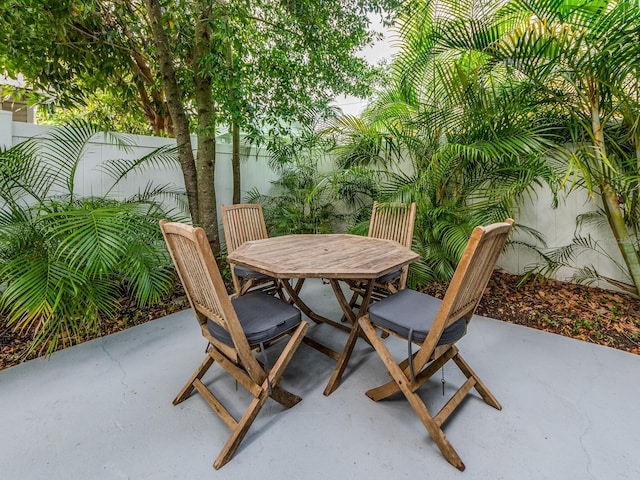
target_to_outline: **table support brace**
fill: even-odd
[[[366,287],[364,296],[357,315],[355,315],[349,306],[341,290],[337,280],[331,279],[330,281],[335,293],[341,304],[345,304],[347,308],[342,308],[352,324],[351,330],[345,346],[328,383],[323,393],[328,396],[336,390],[339,385],[349,360],[358,337],[362,334],[359,324],[355,319],[366,313],[370,301],[374,286],[374,280],[369,281]]]

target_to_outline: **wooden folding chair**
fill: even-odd
[[[411,248],[413,236],[416,213],[416,206],[415,202],[410,204],[399,204],[374,202],[370,222],[368,234],[369,237],[389,240],[399,243],[407,248]],[[390,293],[394,293],[406,287],[406,284],[409,266],[405,266],[400,270],[385,275],[377,279],[374,289],[378,291],[385,291]]]
[[[230,300],[203,229],[161,220],[160,224],[165,240],[189,301],[208,345],[205,359],[173,401],[175,406],[189,397],[193,390],[197,390],[230,430],[231,435],[213,465],[217,470],[231,459],[266,400],[269,396],[287,408],[297,404],[301,399],[278,386],[284,370],[301,342],[309,325],[301,320],[301,315],[299,310],[275,297],[262,292],[255,292]],[[204,375],[215,361],[241,385],[250,392],[253,398],[241,419],[236,420],[202,381]],[[285,335],[291,336],[272,368],[256,359],[252,350],[259,348],[263,352],[266,347]]]
[[[368,237],[394,241],[406,247],[411,249],[416,213],[416,204],[386,203],[374,202],[368,232]],[[372,302],[379,300],[406,287],[409,265],[401,269],[385,274],[375,280],[371,297]],[[350,286],[353,293],[348,305],[353,309],[359,306],[358,301],[364,294],[364,288],[360,283],[355,282]],[[346,321],[346,316],[342,316],[342,320]]]
[[[245,242],[269,238],[265,223],[261,204],[236,204],[227,206],[222,205],[221,210],[223,229],[228,254],[232,252]],[[250,291],[261,290],[270,293],[276,293],[284,300],[284,295],[277,279],[272,278],[254,270],[244,267],[231,264],[231,271],[236,298]]]
[[[467,326],[480,300],[514,221],[508,218],[505,222],[475,228],[443,300],[408,289],[401,290],[371,305],[367,314],[358,319],[359,325],[379,355],[392,377],[391,382],[365,392],[374,401],[382,400],[399,391],[405,396],[423,424],[447,460],[458,469],[464,470],[464,464],[444,434],[441,427],[473,387],[486,403],[500,410],[500,404],[460,355],[455,343],[466,334]],[[467,378],[465,382],[436,415],[432,415],[417,392],[423,384],[449,361],[453,361]],[[398,363],[377,333],[376,328],[408,341],[408,358]],[[412,353],[412,344],[420,345],[416,353]]]

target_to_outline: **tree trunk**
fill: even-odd
[[[638,211],[638,204],[640,201],[640,178],[636,178],[634,181],[634,187],[632,192],[631,203],[629,211],[634,212]],[[635,152],[636,168],[636,172],[640,173],[640,132],[636,130],[634,136]],[[634,234],[636,239],[640,240],[640,218],[638,218],[634,224]]]
[[[241,203],[241,183],[240,160],[241,162],[240,153],[240,128],[237,121],[232,121],[232,162],[233,184],[233,204],[237,204]]]
[[[237,204],[241,203],[241,183],[240,160],[240,127],[237,118],[237,112],[231,112],[232,118],[231,124],[232,136],[232,164],[233,192],[232,203]],[[230,41],[227,41],[226,60],[230,78],[232,83],[234,78],[233,72],[234,68],[233,59],[233,47]],[[231,104],[236,106],[235,90],[232,84],[229,89],[229,94],[231,98]]]
[[[212,94],[212,78],[211,73],[206,67],[205,57],[211,50],[209,20],[211,5],[203,2],[198,5],[199,12],[195,29],[193,61],[193,71],[198,121],[198,152],[197,167],[198,189],[198,202],[200,209],[200,224],[206,233],[213,252],[216,257],[220,257],[220,243],[217,216],[217,206],[214,180],[215,176],[216,139],[215,124],[215,109]]]
[[[145,0],[152,32],[154,45],[156,49],[159,61],[159,67],[165,94],[167,98],[167,106],[171,117],[173,128],[178,147],[178,155],[184,179],[186,193],[192,221],[196,225],[200,223],[200,212],[198,200],[198,179],[189,128],[189,122],[184,110],[182,97],[178,83],[168,39],[162,25],[162,15],[159,0]]]
[[[624,220],[624,215],[619,203],[618,195],[613,186],[608,181],[607,171],[610,167],[606,161],[606,148],[603,129],[600,118],[599,107],[597,101],[599,96],[593,91],[592,95],[591,114],[593,135],[595,147],[596,165],[601,169],[598,173],[599,177],[599,185],[604,208],[611,229],[635,287],[636,294],[640,295],[640,260]]]

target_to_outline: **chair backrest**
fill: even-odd
[[[368,237],[395,241],[408,248],[411,248],[413,235],[416,212],[416,204],[384,203],[374,202],[369,227]]]
[[[232,252],[244,243],[250,241],[264,239],[268,237],[266,226],[261,204],[237,204],[235,205],[221,206],[221,211],[224,235],[228,253]]]
[[[423,348],[419,354],[434,349],[443,331],[458,319],[465,318],[468,323],[477,308],[496,263],[513,225],[513,219],[508,219],[504,222],[496,223],[486,226],[478,226],[473,231],[460,261],[443,299],[442,303],[431,328],[423,344]]]
[[[257,367],[248,342],[229,297],[216,262],[207,239],[206,234],[202,228],[189,225],[161,220],[160,226],[169,251],[183,286],[187,297],[204,333],[206,332],[207,319],[211,320],[228,332],[235,347],[235,351],[245,366]],[[230,349],[211,338],[209,340],[228,353]]]

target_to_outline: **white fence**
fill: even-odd
[[[112,183],[98,171],[97,167],[107,160],[123,158],[138,158],[164,145],[175,145],[175,139],[135,135],[126,135],[136,147],[127,152],[99,138],[93,140],[77,172],[75,195],[96,195],[104,193]],[[268,192],[271,186],[271,181],[278,177],[268,166],[268,158],[265,152],[252,150],[248,158],[241,162],[241,188],[242,194],[256,187],[262,192]],[[142,175],[133,176],[123,181],[118,191],[114,193],[124,196],[130,196],[143,189],[149,181],[157,185],[173,184],[176,188],[184,189],[184,183],[181,171],[177,166],[176,169],[147,171]],[[52,127],[10,121],[12,113],[0,111],[0,146],[11,147],[31,137],[42,135]],[[219,205],[232,203],[233,190],[231,156],[231,144],[218,144],[216,159],[216,198]],[[194,148],[198,145],[194,138]]]
[[[559,208],[553,210],[551,193],[542,189],[536,196],[526,203],[516,217],[516,223],[534,228],[543,234],[549,250],[569,244],[574,234],[576,216],[594,209],[593,205],[584,192],[575,192],[562,197]],[[103,180],[96,167],[105,160],[124,157],[123,152],[115,147],[96,140],[92,145],[82,166],[82,170],[78,172],[77,193],[81,195],[95,194],[104,192]],[[241,165],[241,189],[243,194],[256,186],[261,193],[269,193],[271,182],[278,177],[268,166],[266,152],[253,152]],[[231,145],[220,143],[217,147],[216,170],[216,192],[218,204],[231,204],[232,197]],[[30,137],[43,134],[49,127],[11,122],[11,112],[0,112],[0,146],[10,147]],[[181,189],[184,185],[181,172],[177,168],[170,171],[159,171],[147,172],[144,177],[129,179],[118,194],[131,195],[143,188],[149,180],[159,184],[173,184]],[[501,267],[511,273],[521,273],[541,260],[536,255],[524,248],[514,248],[504,253],[499,262]],[[586,253],[579,256],[577,267],[592,265],[603,275],[624,281],[624,276],[615,263],[602,256]],[[163,138],[131,135],[137,148],[126,154],[135,158],[163,145],[174,144],[175,140]],[[610,231],[605,227],[599,230],[592,227],[589,233],[617,262],[621,263],[620,255]],[[571,276],[574,271],[567,269],[559,271],[557,278],[564,280]],[[513,237],[531,243],[532,239],[517,231]]]
[[[516,223],[530,227],[543,234],[547,247],[540,249],[548,251],[570,244],[576,229],[576,216],[595,210],[593,202],[583,190],[565,193],[560,196],[558,209],[552,207],[552,193],[547,189],[540,189],[536,195],[526,202],[516,217]],[[598,226],[581,227],[580,236],[589,235],[599,248],[607,252],[611,259],[590,251],[583,251],[577,256],[575,269],[563,268],[556,275],[556,279],[567,280],[572,276],[576,269],[586,266],[592,266],[603,276],[622,281],[628,281],[618,266],[624,263],[611,231],[606,225]],[[506,251],[502,256],[499,263],[504,270],[513,273],[522,273],[541,261],[540,257],[529,249],[519,247]],[[521,232],[516,231],[512,239],[532,243],[532,239]],[[601,287],[609,287],[605,283]]]

